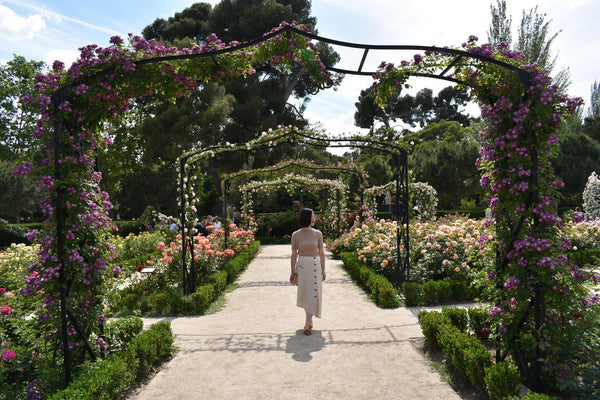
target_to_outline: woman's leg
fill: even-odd
[[[312,329],[313,325],[313,314],[311,314],[307,312],[305,312],[306,314],[305,327],[304,325],[305,333],[308,329],[309,331]]]

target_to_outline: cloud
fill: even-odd
[[[29,40],[34,38],[38,33],[42,32],[46,29],[46,25],[43,19],[40,15],[33,15],[26,17],[19,16],[11,9],[0,4],[0,40],[5,41]]]
[[[43,60],[47,65],[52,66],[55,60],[59,60],[64,63],[66,68],[68,69],[72,63],[76,61],[79,57],[80,53],[79,51],[71,50],[52,50],[45,55]]]
[[[36,13],[37,14],[28,18],[29,19],[34,18],[41,21],[42,23],[46,20],[59,24],[66,23],[71,23],[79,25],[89,29],[94,30],[112,35],[126,36],[120,32],[100,26],[92,24],[82,20],[63,15],[45,8],[26,3],[27,2],[12,0],[3,0],[4,3],[14,4],[16,6],[28,9]],[[19,17],[14,11],[0,5],[0,7],[4,8],[10,12],[14,16],[18,18],[24,19],[23,17]]]

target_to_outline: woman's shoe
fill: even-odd
[[[312,326],[309,326],[309,328],[305,328],[304,330],[304,334],[308,336],[312,334],[312,330],[311,332]]]

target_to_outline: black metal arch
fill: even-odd
[[[137,66],[165,61],[170,61],[210,57],[218,66],[218,55],[229,53],[249,47],[283,34],[295,34],[332,45],[363,50],[362,60],[356,69],[342,69],[331,66],[326,66],[326,70],[337,73],[355,75],[372,75],[375,71],[364,71],[363,67],[370,51],[377,50],[399,51],[404,50],[430,51],[454,56],[454,60],[443,70],[438,73],[409,73],[410,75],[444,80],[464,84],[448,74],[454,65],[464,58],[474,59],[487,63],[497,65],[518,75],[525,88],[531,86],[531,73],[507,63],[502,62],[489,57],[461,50],[431,46],[397,45],[372,45],[353,43],[326,38],[303,31],[292,26],[286,25],[261,37],[235,46],[199,53],[173,55],[149,58],[132,62]],[[53,105],[54,123],[54,176],[58,181],[61,177],[60,154],[60,135],[64,122],[59,119],[59,112],[58,105],[67,99],[77,85],[81,83],[91,83],[94,79],[115,71],[115,65],[83,76],[57,89],[51,96]],[[62,205],[61,194],[63,189],[58,188],[55,200],[57,251],[58,263],[61,267],[59,271],[61,284],[60,299],[60,305],[63,342],[67,342],[67,305],[68,291],[64,288],[66,283],[64,270],[62,266],[65,256],[63,237],[65,214],[69,211]],[[400,194],[400,181],[407,183],[406,152],[400,152],[378,147],[379,151],[386,152],[393,155],[397,166],[397,189]],[[319,139],[319,141],[311,144],[327,147],[367,147],[367,141],[353,141],[354,145],[338,144],[332,139]],[[65,350],[65,373],[67,382],[71,380],[70,368],[69,351]],[[408,221],[408,207],[398,207],[396,211],[397,216]],[[182,168],[190,156],[186,156],[180,160]],[[406,204],[408,204],[408,192],[402,192]],[[184,192],[182,171],[180,187],[182,193]],[[406,237],[406,247],[408,250],[408,237]],[[182,233],[186,229],[182,224]],[[185,240],[183,250],[185,258]]]
[[[362,185],[363,181],[362,173],[352,168],[342,166],[310,165],[303,164],[293,160],[283,164],[257,169],[247,170],[229,174],[222,181],[222,189],[224,198],[223,213],[226,217],[228,215],[229,201],[229,189],[231,181],[244,177],[256,176],[261,173],[268,172],[276,172],[284,170],[297,168],[303,170],[308,170],[332,173],[338,172],[346,174],[351,174],[358,177],[361,185]],[[229,228],[228,223],[225,226],[225,246],[227,246],[227,240]],[[363,194],[361,191],[360,196],[360,205],[362,208],[363,200]],[[338,235],[340,232],[340,224],[338,218]]]
[[[406,150],[397,143],[382,141],[371,137],[333,138],[317,136],[295,129],[283,130],[280,134],[260,138],[248,147],[233,147],[225,145],[213,146],[190,153],[180,158],[180,201],[182,248],[182,268],[184,293],[192,293],[195,289],[194,272],[194,266],[192,261],[189,270],[187,264],[187,247],[193,248],[193,236],[187,234],[193,231],[193,222],[186,220],[186,204],[191,190],[190,183],[190,173],[188,169],[186,180],[186,165],[196,163],[202,154],[212,154],[212,152],[226,153],[240,151],[255,151],[276,146],[280,143],[302,143],[318,147],[345,147],[360,148],[373,150],[392,155],[396,168],[395,178],[398,201],[393,210],[392,216],[396,219],[398,227],[396,231],[398,268],[395,279],[398,284],[408,280],[410,267],[409,263],[410,251],[409,237],[408,172],[408,155]],[[400,255],[400,247],[404,248],[404,254]],[[225,225],[229,223],[226,218]]]

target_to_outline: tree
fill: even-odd
[[[197,3],[167,19],[158,19],[142,31],[146,39],[154,38],[169,43],[185,40],[198,44],[204,43],[207,36],[213,33],[226,43],[237,41],[241,42],[254,39],[285,21],[297,21],[308,26],[311,30],[315,32],[316,18],[310,16],[310,1],[302,0],[280,0],[276,1],[256,0],[245,1],[237,0],[224,0],[213,8],[209,4]],[[226,92],[235,98],[227,123],[222,128],[222,140],[238,143],[257,137],[264,130],[281,125],[293,124],[301,127],[307,125],[299,111],[287,103],[291,95],[300,99],[318,91],[320,87],[308,77],[302,69],[284,71],[266,64],[258,67],[257,74],[225,83]],[[323,62],[327,65],[333,65],[339,61],[339,56],[329,47],[323,44],[317,44]],[[338,84],[341,78],[335,74],[330,74],[333,84]]]
[[[551,161],[557,176],[561,177],[565,185],[561,190],[563,197],[562,201],[567,205],[574,207],[581,204],[581,195],[586,183],[586,177],[599,168],[600,152],[600,143],[581,131],[561,133],[561,142],[556,156]]]
[[[488,37],[491,44],[495,46],[501,43],[503,43],[510,48],[512,41],[511,32],[512,16],[506,17],[506,0],[497,0],[497,6],[490,5],[491,17],[492,17],[488,33]]]
[[[462,198],[479,198],[482,193],[479,183],[479,173],[475,165],[479,154],[479,141],[476,131],[471,128],[464,128],[454,121],[442,121],[437,123],[432,123],[419,132],[413,133],[405,137],[404,140],[415,143],[415,148],[409,160],[409,166],[412,170],[414,180],[420,182],[426,182],[435,188],[438,194],[441,208],[457,208]]]
[[[5,160],[0,160],[0,214],[11,218],[14,223],[20,223],[23,213],[33,213],[37,208],[40,197],[38,188],[31,176],[22,177],[14,175],[12,172],[16,164]]]
[[[24,105],[20,98],[33,91],[34,79],[35,75],[45,70],[45,64],[40,61],[28,61],[23,56],[14,55],[13,59],[0,67],[0,158],[23,161],[30,159],[35,151],[34,140],[32,133],[35,127],[35,123],[38,116],[29,107]]]
[[[144,124],[144,133],[148,135],[149,156],[146,161],[161,159],[173,161],[184,149],[225,142],[242,143],[257,137],[265,130],[282,125],[306,126],[307,122],[298,109],[288,103],[289,97],[306,98],[322,88],[300,68],[288,70],[277,68],[267,64],[258,66],[256,74],[224,82],[221,87],[203,87],[195,100],[184,100],[175,105],[158,105],[152,110],[155,117]],[[197,3],[167,19],[158,19],[142,31],[146,39],[154,39],[179,46],[205,43],[208,35],[214,34],[225,43],[236,41],[241,42],[257,38],[285,21],[289,22],[296,21],[307,26],[315,33],[316,18],[310,16],[310,0],[224,0],[212,8],[209,4]],[[238,169],[249,161],[243,154],[225,159],[216,157],[207,167],[219,194],[221,189],[219,173]],[[214,111],[213,116],[219,116],[222,123],[199,125],[193,115],[205,112],[207,104],[197,99],[213,98]],[[339,55],[329,46],[323,43],[316,43],[323,64],[334,66],[339,60]],[[250,160],[254,162],[268,159],[267,163],[272,164],[280,160],[281,156],[289,153],[278,151],[268,151]],[[341,83],[341,76],[330,73],[331,86]]]
[[[540,14],[537,6],[527,11],[522,10],[522,16],[517,33],[517,41],[513,47],[513,50],[522,52],[527,62],[532,63],[536,62],[548,70],[551,75],[556,63],[556,57],[552,55],[551,48],[553,42],[561,31],[552,34],[550,31],[550,21],[546,21],[546,13]],[[493,44],[497,44],[504,42],[507,46],[511,46],[512,38],[510,31],[512,22],[512,16],[506,17],[506,0],[497,0],[497,6],[490,6],[491,14],[491,21],[488,33],[488,41]],[[559,86],[564,93],[570,84],[570,73],[568,68],[564,68],[553,76],[554,83]]]
[[[587,115],[584,120],[584,127],[583,125],[584,133],[591,138],[600,143],[600,87],[596,81],[592,86],[591,95],[591,100]]]
[[[420,90],[415,97],[408,95],[402,96],[400,92],[390,98],[383,109],[375,104],[375,97],[370,89],[362,90],[358,100],[355,104],[356,110],[354,116],[355,124],[362,128],[368,128],[373,131],[377,122],[382,123],[386,127],[390,127],[390,122],[399,120],[413,127],[417,125],[423,127],[431,123],[444,120],[457,122],[467,127],[470,123],[468,114],[463,114],[462,110],[469,101],[469,97],[466,89],[458,89],[452,85],[441,90],[434,99],[432,89],[427,88]]]

